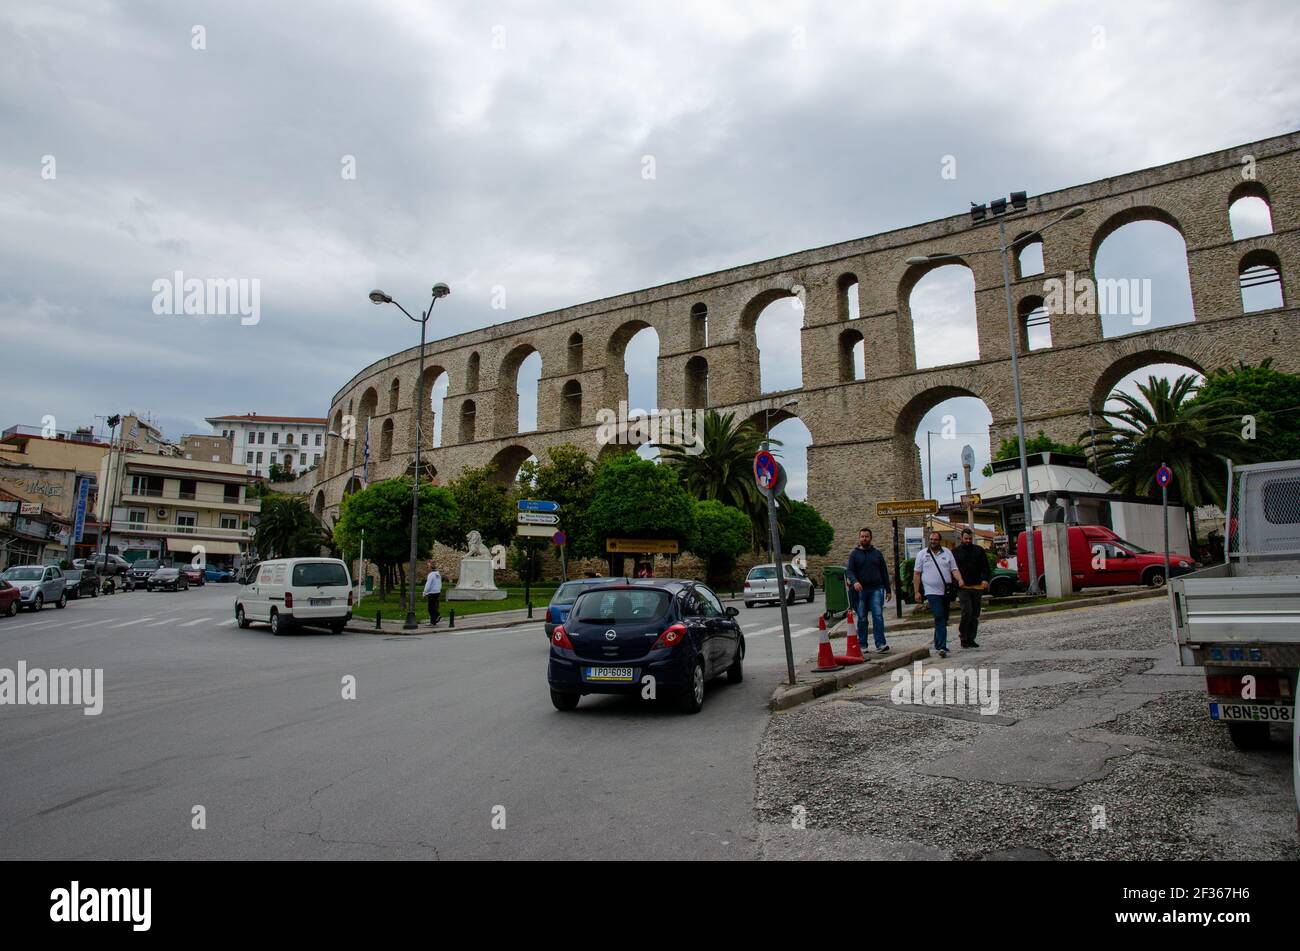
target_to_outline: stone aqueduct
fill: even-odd
[[[770,415],[772,425],[794,414],[809,428],[808,498],[835,528],[837,550],[848,549],[860,524],[875,525],[874,501],[922,495],[915,431],[924,413],[953,396],[977,396],[992,413],[992,444],[1015,432],[1009,345],[1000,255],[970,253],[997,245],[996,222],[974,223],[964,214],[489,326],[428,344],[423,379],[416,381],[418,348],[402,351],[360,370],[332,399],[329,414],[332,430],[353,414],[358,434],[371,422],[371,479],[409,472],[415,435],[414,407],[429,404],[433,384],[444,370],[449,374],[441,448],[433,448],[430,412],[421,457],[443,480],[467,466],[496,462],[510,479],[525,458],[570,441],[597,455],[596,409],[616,406],[628,395],[623,353],[632,335],[649,326],[659,335],[657,390],[660,407],[708,407],[761,421],[765,410],[798,401]],[[1077,204],[1088,211],[1043,233],[1043,274],[1014,281],[1016,311],[1043,294],[1043,281],[1069,272],[1091,276],[1100,242],[1125,223],[1151,219],[1172,225],[1185,240],[1195,322],[1104,338],[1098,316],[1050,315],[1051,347],[1020,354],[1027,430],[1074,442],[1117,380],[1149,363],[1172,363],[1203,371],[1271,355],[1279,368],[1300,372],[1299,315],[1287,279],[1300,271],[1300,136],[1299,132],[1030,198],[1026,212],[1007,218],[1009,236],[1032,232]],[[935,264],[907,265],[907,257],[954,252],[974,273],[979,360],[917,370],[908,301],[910,290]],[[803,300],[802,388],[761,394],[755,324],[765,306],[797,289]],[[330,439],[311,498],[318,514],[337,506],[361,459],[359,442]],[[1239,270],[1262,261],[1279,269],[1285,302],[1281,308],[1243,314]],[[1264,198],[1272,210],[1273,234],[1235,241],[1229,227],[1228,204],[1243,193]],[[534,350],[542,359],[536,431],[517,432],[516,372]],[[854,379],[853,346],[865,338],[865,379]],[[857,319],[850,320],[845,289],[858,293]]]

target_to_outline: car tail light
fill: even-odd
[[[574,650],[573,646],[563,626],[561,625],[554,628],[551,639],[554,646],[561,649]]]
[[[546,623],[554,623],[554,619],[553,617],[551,608],[548,606],[545,612],[545,617],[544,619]]]
[[[347,603],[349,607],[354,606],[354,592],[350,589],[349,591]]]
[[[751,586],[750,580],[746,579],[744,583],[744,588],[748,590]]]
[[[284,602],[285,600],[285,609],[293,609],[293,596],[291,592],[286,592]]]
[[[1241,673],[1232,675],[1207,675],[1207,692],[1214,696],[1241,698],[1244,685]],[[1256,676],[1255,689],[1255,697],[1274,699],[1281,698],[1290,699],[1290,684],[1286,678],[1273,675]]]
[[[666,628],[653,645],[651,650],[676,647],[685,641],[687,630],[684,624],[676,623]]]

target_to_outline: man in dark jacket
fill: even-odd
[[[952,550],[964,583],[958,594],[961,614],[959,632],[961,646],[965,648],[978,648],[976,638],[982,603],[982,595],[989,587],[991,573],[984,549],[973,543],[973,532],[969,527],[961,530],[961,543]]]
[[[857,614],[857,638],[864,653],[868,650],[867,641],[868,625],[867,616],[869,611],[874,631],[875,647],[880,654],[890,650],[886,642],[884,626],[884,603],[892,598],[889,571],[882,553],[872,545],[872,530],[864,527],[860,529],[858,545],[851,551],[845,569],[847,582],[851,592],[851,601]]]

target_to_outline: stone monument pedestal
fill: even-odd
[[[495,586],[492,561],[490,557],[466,557],[461,560],[459,579],[456,586],[446,594],[447,601],[494,600],[502,600],[507,598],[507,592],[499,589]]]
[[[1068,526],[1062,522],[1044,523],[1040,528],[1043,542],[1043,564],[1041,569],[1045,577],[1046,594],[1052,598],[1060,598],[1073,594],[1073,589],[1068,541]]]

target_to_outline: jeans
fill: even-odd
[[[440,610],[440,593],[426,595],[426,598],[430,622],[435,624],[440,617],[439,608]]]
[[[859,592],[855,592],[855,609],[857,613],[857,637],[862,651],[868,650],[867,643],[868,624],[867,617],[869,612],[874,630],[874,641],[877,649],[886,647],[884,624],[884,603],[886,588],[879,587],[865,587]]]
[[[947,651],[947,626],[949,618],[949,603],[945,595],[926,594],[926,598],[934,619],[934,646],[936,650]]]
[[[958,592],[961,611],[961,616],[959,624],[959,633],[962,646],[975,644],[982,604],[982,592],[977,590],[963,589]]]

